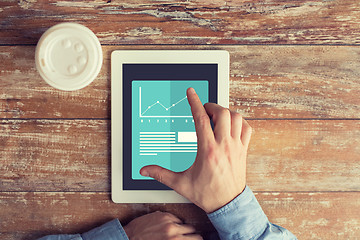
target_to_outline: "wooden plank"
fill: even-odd
[[[358,239],[360,235],[360,224],[359,192],[313,193],[289,193],[283,192],[279,193],[275,192],[269,193],[265,192],[256,194],[257,198],[262,206],[270,221],[276,224],[284,227],[288,229],[300,239]]]
[[[360,170],[359,166],[360,152],[360,121],[301,121],[268,120],[264,121],[249,121],[254,130],[249,150],[247,174],[248,184],[258,191],[360,191]],[[347,184],[343,185],[342,181]]]
[[[62,193],[40,192],[36,193],[26,192],[1,192],[0,201],[2,208],[0,212],[0,235],[2,240],[14,240],[22,239],[31,240],[48,234],[71,233],[84,232],[115,218],[119,218],[124,225],[135,217],[158,210],[170,212],[181,218],[187,223],[194,225],[196,229],[205,235],[214,230],[206,216],[200,209],[191,204],[115,204],[110,201],[108,193]],[[315,193],[309,192],[302,193],[264,192],[255,194],[271,222],[283,226],[292,232],[300,239],[357,239],[360,235],[360,192]]]
[[[60,1],[12,1],[0,2],[0,18],[2,22],[0,29],[0,44],[36,44],[42,33],[52,25],[62,22],[79,22],[91,28],[99,38],[102,44],[360,44],[360,35],[358,28],[360,21],[360,2],[355,0],[334,0],[330,1],[314,0],[302,0],[289,2],[280,0],[232,1],[219,0],[210,2],[205,0],[187,1],[142,1],[138,0],[116,1],[72,1],[68,0]]]
[[[360,56],[360,49],[351,47],[332,47],[280,46],[246,46],[240,47],[228,48],[231,56],[230,75],[230,108],[241,113],[246,117],[257,118],[360,118],[360,99],[355,96],[360,96],[360,65],[358,60]]]
[[[72,92],[61,91],[51,87],[41,78],[35,67],[35,47],[0,47],[0,61],[4,66],[0,72],[0,118],[87,118],[110,117],[110,107],[109,103],[110,93],[110,71],[104,72],[88,87],[80,91],[70,91]],[[103,68],[109,69],[108,65],[108,59]]]
[[[3,209],[0,214],[0,235],[2,240],[19,239],[35,239],[48,234],[71,233],[81,233],[89,230],[115,218],[119,218],[121,222],[125,225],[134,218],[157,210],[171,212],[190,224],[194,225],[203,232],[207,232],[212,230],[210,222],[203,211],[192,204],[115,204],[110,199],[109,193],[54,193],[44,192],[40,193],[22,192],[0,192],[0,202]]]
[[[0,191],[110,191],[110,120],[1,120],[0,125],[0,187]],[[332,120],[328,121],[320,120],[309,121],[279,120],[253,120],[249,123],[255,128],[248,155],[248,184],[257,191],[360,191],[360,170],[359,166],[360,152],[360,121],[352,120]]]
[[[46,120],[30,121],[5,121],[0,124],[1,132],[0,143],[1,147],[0,188],[3,191],[7,189],[9,191],[18,190],[29,191],[33,190],[54,191],[101,191],[108,190],[110,186],[110,121],[100,121],[62,120],[50,121]]]
[[[250,118],[360,118],[360,84],[360,47],[318,46],[223,46],[219,47],[199,46],[156,46],[155,49],[223,49],[229,51],[231,56],[230,75],[230,108]],[[3,68],[0,72],[0,118],[110,118],[110,55],[113,50],[120,49],[154,49],[152,46],[103,46],[104,56],[104,62],[100,75],[90,86],[79,91],[69,92],[57,90],[49,86],[44,82],[36,71],[34,61],[35,46],[17,46],[15,47],[0,47],[0,60],[3,64]]]

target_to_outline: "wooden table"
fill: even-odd
[[[7,0],[0,3],[0,239],[35,239],[47,234],[83,232],[114,218],[119,218],[124,224],[137,216],[157,210],[169,211],[193,225],[205,235],[213,230],[204,213],[192,204],[113,204],[110,198],[110,54],[115,49],[226,49],[231,55],[230,108],[243,114],[255,130],[248,154],[248,184],[254,191],[261,205],[271,221],[288,229],[301,239],[360,239],[360,14],[360,2],[356,0],[301,0],[295,1],[269,0],[238,1],[206,0],[154,1],[149,0],[101,1],[65,1]],[[79,91],[67,92],[56,90],[45,83],[35,69],[34,52],[37,41],[44,31],[59,22],[78,22],[92,29],[101,41],[104,54],[104,62],[100,75],[91,85]]]

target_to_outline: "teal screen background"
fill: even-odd
[[[143,166],[155,164],[176,172],[183,171],[190,167],[193,163],[195,159],[197,150],[197,144],[194,140],[195,128],[189,104],[186,95],[186,89],[193,86],[203,104],[208,102],[209,87],[207,80],[180,80],[172,81],[134,80],[132,83],[132,167],[131,179],[153,179],[141,176],[139,172]],[[192,137],[183,139],[184,135]]]

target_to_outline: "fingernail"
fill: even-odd
[[[142,171],[142,173],[139,173],[143,176],[148,177],[149,175],[150,174],[146,171]]]
[[[196,93],[194,89],[195,88],[189,88],[189,93],[193,94]]]

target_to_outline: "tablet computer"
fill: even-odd
[[[171,189],[151,178],[142,176],[139,172],[142,167],[155,164],[176,172],[183,171],[192,165],[195,159],[197,151],[197,139],[193,119],[186,95],[186,90],[190,87],[194,88],[203,104],[207,102],[214,102],[228,108],[229,100],[229,55],[228,51],[214,50],[121,50],[111,52],[111,150],[112,155],[111,178],[112,200],[117,203],[183,203],[189,201]]]

